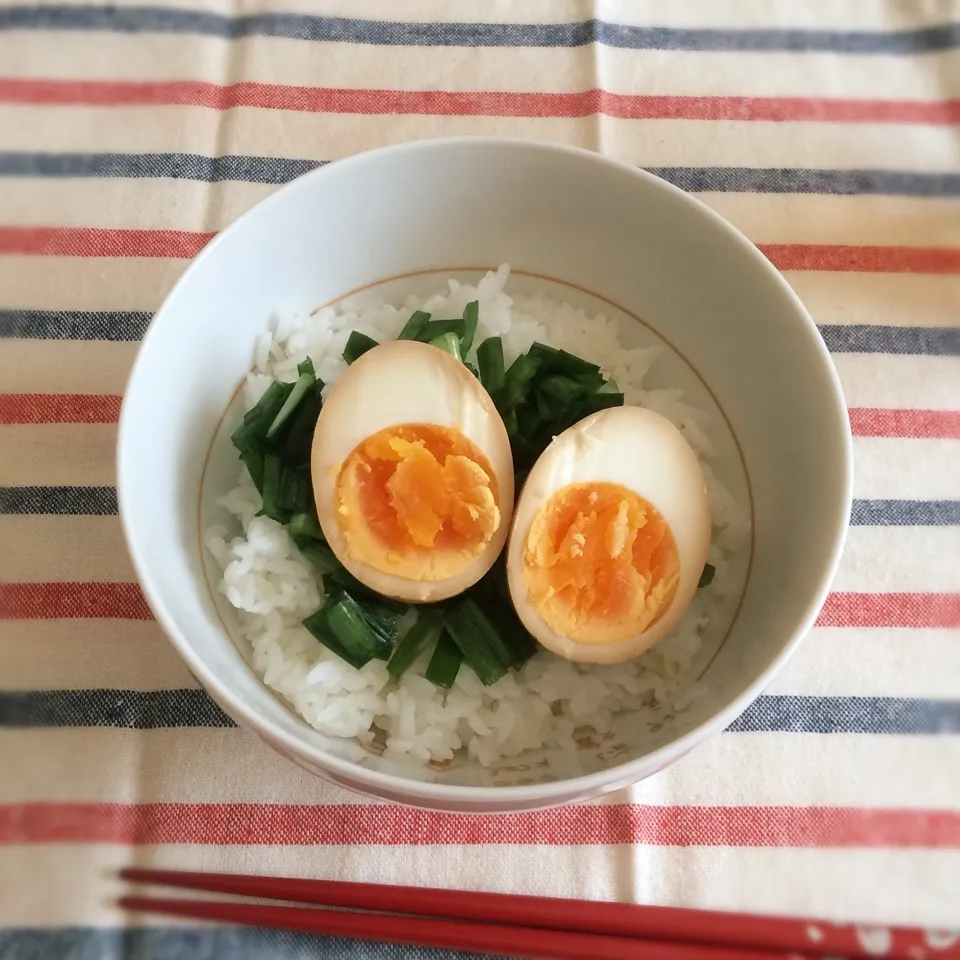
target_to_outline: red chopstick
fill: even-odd
[[[131,910],[256,926],[418,946],[494,954],[528,960],[622,960],[642,956],[644,960],[787,960],[783,952],[757,952],[721,946],[713,947],[523,926],[383,914],[359,913],[306,907],[266,906],[244,903],[128,896],[119,901],[122,907]]]
[[[710,960],[727,955],[716,950],[730,947],[741,957],[745,951],[771,951],[781,958],[788,953],[811,956],[826,954],[865,958],[874,957],[881,941],[887,960],[914,960],[920,950],[929,954],[930,947],[921,931],[903,928],[886,928],[882,931],[787,918],[753,916],[731,913],[552,898],[278,877],[263,877],[129,867],[120,873],[126,880],[189,889],[360,910],[473,922],[473,926],[498,924],[502,928],[538,928],[539,943],[546,930],[603,937],[634,938],[633,949],[641,945],[636,940],[665,942],[663,946],[694,945],[711,949]],[[216,915],[215,919],[271,925],[265,918],[251,919],[253,906],[216,903],[215,908],[234,909],[230,916]],[[363,916],[357,935],[372,939],[391,939],[387,934],[373,927],[373,922],[392,918]],[[319,912],[271,907],[267,910],[292,910],[293,915],[277,914],[285,919],[308,923]],[[938,960],[960,960],[960,942],[936,951]],[[144,904],[196,904],[200,901],[151,901],[136,897],[137,909],[154,909]],[[421,945],[447,945],[419,940],[396,941]],[[336,931],[311,926],[298,928],[332,933]],[[355,915],[340,914],[352,923],[357,923]],[[590,957],[598,960],[602,956],[591,947]],[[667,957],[693,957],[688,952]],[[200,916],[196,911],[179,915]],[[512,946],[508,952],[523,953]]]

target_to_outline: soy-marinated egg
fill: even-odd
[[[353,363],[332,389],[318,417],[311,453],[313,486],[319,521],[331,549],[351,574],[376,592],[413,602],[439,601],[462,592],[486,573],[502,549],[509,529],[514,495],[513,460],[504,424],[487,392],[463,364],[434,346],[413,341],[395,341],[375,347]]]
[[[593,414],[556,437],[531,470],[517,503],[507,558],[509,587],[516,610],[530,633],[548,649],[570,660],[599,663],[624,661],[644,652],[672,631],[694,596],[709,548],[711,523],[705,480],[696,455],[676,427],[657,413],[638,407],[618,407]]]

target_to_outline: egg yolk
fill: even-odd
[[[575,483],[562,488],[541,506],[528,531],[523,558],[528,600],[553,631],[578,643],[608,643],[624,641],[642,633],[666,612],[676,593],[679,579],[679,555],[673,535],[661,513],[647,500],[617,483]]]
[[[336,487],[338,521],[351,557],[380,571],[417,581],[436,581],[459,573],[483,550],[501,524],[497,484],[488,460],[468,438],[455,429],[425,424],[408,424],[387,428],[365,439],[352,451],[339,470]]]

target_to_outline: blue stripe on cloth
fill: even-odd
[[[0,691],[0,727],[26,728],[35,727],[106,727],[148,730],[152,729],[190,727],[217,728],[237,726],[202,689],[177,689],[153,691],[139,691],[115,689],[88,689],[82,690]]]
[[[0,929],[0,956],[5,960],[186,960],[352,960],[481,960],[479,955],[439,949],[396,945],[253,927],[211,926],[155,926],[123,929],[96,927],[28,928]]]
[[[23,486],[19,487],[0,487],[0,514],[42,515],[46,514],[67,515],[114,515],[118,512],[116,494],[114,487],[52,486]],[[853,502],[851,521],[852,526],[947,526],[960,525],[960,501],[870,500],[859,499]]]
[[[868,325],[839,325],[821,325],[819,329],[827,347],[832,353],[877,353],[911,355],[953,356],[960,355],[960,327],[915,327]]]
[[[192,180],[208,182],[237,181],[273,184],[283,184],[326,163],[314,160],[230,155],[211,157],[195,154],[157,153],[139,154],[69,154],[2,152],[0,156],[0,176],[98,178],[163,178]]]
[[[153,315],[145,311],[86,311],[19,309],[0,309],[0,338],[13,338],[131,341],[141,339]],[[877,353],[931,355],[960,355],[960,328],[938,327],[911,327],[872,325],[825,325],[818,328],[829,350],[836,353]]]
[[[888,697],[832,697],[763,695],[759,698],[727,729],[731,732],[786,732],[832,734],[844,733],[865,734],[960,734],[960,701],[915,699]]]
[[[514,23],[402,22],[310,15],[274,13],[233,17],[211,11],[178,9],[160,6],[68,5],[0,6],[0,30],[34,29],[195,34],[231,39],[258,35],[301,40],[380,45],[482,47],[541,47],[570,48],[595,43],[615,48],[690,51],[772,52],[821,52],[862,55],[911,55],[950,50],[960,46],[960,23],[948,22],[899,31],[862,31],[786,28],[682,28],[621,25],[594,19],[558,24]]]
[[[152,313],[144,311],[85,311],[18,309],[0,309],[0,338],[19,338],[76,340],[135,341],[141,339],[152,317]]]
[[[142,338],[153,314],[145,311],[81,311],[25,309],[0,309],[0,338],[15,337],[41,339],[134,341]],[[875,353],[933,355],[960,355],[960,329],[948,328],[886,326],[879,325],[827,325],[818,327],[827,346],[834,353]]]
[[[66,727],[106,727],[144,730],[187,727],[226,728],[236,726],[202,689],[143,691],[111,689],[0,692],[0,728]],[[960,701],[870,697],[764,696],[759,697],[729,728],[732,733],[772,731],[807,733],[930,734],[960,733]]]
[[[861,500],[853,500],[850,522],[852,526],[949,526],[960,525],[960,500],[919,501],[913,500]]]
[[[105,486],[21,486],[17,487],[0,487],[0,515],[116,515],[118,511],[115,487]]]
[[[960,173],[933,173],[872,169],[838,169],[709,167],[650,167],[648,171],[689,192],[727,192],[795,194],[860,195],[894,195],[920,197],[960,196]]]
[[[319,160],[229,155],[212,157],[195,154],[156,153],[142,154],[92,154],[0,152],[0,176],[50,178],[163,178],[196,180],[205,182],[238,181],[274,184],[285,183],[328,162]],[[739,192],[797,194],[863,195],[867,194],[924,197],[960,196],[960,173],[938,173],[869,169],[836,170],[826,169],[714,167],[654,167],[650,172],[689,192]]]

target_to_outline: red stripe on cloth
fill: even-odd
[[[0,584],[0,619],[109,618],[134,619],[152,619],[152,615],[137,583],[34,583]],[[960,627],[960,594],[918,593],[833,593],[828,598],[817,620],[818,626],[859,627]]]
[[[624,95],[596,89],[571,93],[414,91],[373,89],[325,88],[244,82],[224,86],[202,81],[89,81],[1,78],[0,101],[41,105],[188,105],[223,110],[240,107],[352,114],[398,114],[580,118],[598,114],[625,119],[860,122],[948,125],[960,122],[960,100],[929,101],[727,96]]]
[[[0,394],[0,424],[79,423],[102,424],[118,422],[122,397],[114,395],[53,394]]]
[[[144,257],[193,258],[212,238],[214,233],[167,230],[110,229],[65,227],[0,227],[0,254],[94,257]],[[758,247],[778,269],[865,272],[960,273],[960,248],[928,248],[807,244],[762,244]]]
[[[960,627],[960,594],[936,593],[831,593],[817,618],[817,625],[824,627],[893,627],[919,628],[951,628]]]
[[[778,270],[940,274],[960,273],[960,248],[935,248],[892,246],[869,246],[810,244],[762,244],[758,247]]]
[[[193,258],[215,234],[173,230],[156,230],[44,227],[0,227],[0,254],[94,257],[122,257]]]
[[[849,414],[852,431],[855,436],[870,437],[925,438],[960,439],[960,411],[860,408],[850,408]]]
[[[110,583],[44,582],[40,583],[0,583],[0,619],[20,620],[25,619],[65,619],[69,618],[147,620],[154,619],[137,583]]]
[[[114,423],[118,420],[122,397],[115,395],[53,394],[0,394],[0,424],[57,423]],[[960,411],[860,408],[851,408],[849,413],[852,430],[855,436],[903,438],[939,438],[960,439]]]
[[[658,846],[960,848],[960,811],[821,807],[771,807],[596,805],[569,806],[541,812],[480,817],[429,812],[392,805],[321,805],[156,803],[143,805],[78,803],[0,805],[0,843],[85,843],[259,845],[437,845],[534,844],[538,845],[635,844]]]

